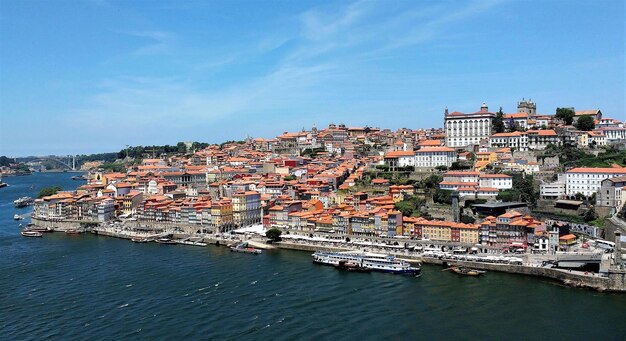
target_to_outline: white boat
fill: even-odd
[[[186,240],[179,240],[178,242],[179,244],[195,246],[203,246],[201,247],[207,246],[207,243],[201,242],[197,242]]]
[[[397,259],[392,255],[390,255],[355,251],[337,252],[331,252],[317,251],[312,254],[313,262],[320,264],[338,266],[342,260],[355,263],[359,266],[368,268],[373,271],[384,272],[399,274],[416,275],[421,272],[420,266],[414,267],[409,263],[405,261]]]
[[[21,233],[22,236],[27,237],[42,237],[43,235],[41,232],[25,230],[22,230]]]
[[[156,243],[163,244],[179,244],[176,241],[169,238],[159,238],[155,240]]]
[[[26,197],[24,197],[14,200],[14,206],[17,208],[25,207],[33,204],[34,202],[34,200],[30,197],[24,196]]]
[[[23,218],[23,217],[17,214],[14,215],[14,220],[22,220]]]

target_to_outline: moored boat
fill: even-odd
[[[259,249],[253,248],[248,246],[248,243],[245,243],[245,242],[238,245],[231,247],[230,248],[231,252],[249,253],[252,254],[260,254],[263,252]]]
[[[40,232],[29,230],[22,230],[21,233],[22,236],[27,237],[41,237],[44,235]]]
[[[14,201],[14,206],[17,208],[25,207],[33,204],[34,202],[33,198],[26,196],[25,197],[19,198],[15,200]]]
[[[169,238],[159,238],[155,240],[156,243],[163,244],[178,244],[177,242]]]
[[[487,272],[485,271],[474,269],[469,268],[461,266],[462,267],[452,267],[449,269],[456,273],[461,275],[472,276],[479,276]]]
[[[331,252],[317,251],[312,255],[314,263],[337,266],[341,260],[342,261],[353,262],[377,272],[385,272],[397,274],[414,275],[420,274],[422,268],[418,265],[414,266],[407,262],[396,258],[392,255],[356,251],[336,252]]]
[[[80,229],[69,229],[64,232],[67,234],[80,234],[84,231]]]
[[[40,227],[32,225],[28,224],[30,225],[27,225],[27,230],[30,231],[38,232],[42,233],[53,232],[53,230],[52,228]]]
[[[370,272],[373,270],[372,269],[355,262],[342,260],[338,263],[335,267],[340,270],[344,270],[358,272]]]
[[[202,247],[207,246],[207,243],[194,241],[186,240],[179,240],[178,243],[180,244],[194,246],[200,246]]]
[[[134,237],[130,240],[132,240],[132,242],[139,243],[147,243],[149,240],[147,238],[143,237]]]

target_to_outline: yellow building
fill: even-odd
[[[477,225],[473,225],[469,226],[459,227],[460,233],[460,241],[461,243],[472,244],[478,244],[479,242],[479,226]]]
[[[475,155],[475,166],[474,166],[476,171],[479,171],[483,169],[488,165],[496,161],[497,159],[497,154],[494,152],[477,152]]]
[[[234,225],[233,212],[233,206],[231,200],[221,200],[223,201],[214,202],[211,207],[211,222],[212,226],[216,228],[221,232],[228,231],[232,229]]]

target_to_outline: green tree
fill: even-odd
[[[585,222],[589,222],[595,220],[599,217],[594,208],[590,208],[584,213],[583,218]]]
[[[504,115],[502,107],[500,107],[500,108],[492,122],[492,127],[493,133],[500,133],[504,132],[505,128],[504,123]]]
[[[438,188],[436,188],[433,194],[433,201],[437,203],[446,204],[450,205],[451,203],[452,205],[452,200],[451,195],[452,197],[452,191],[450,190],[445,190]]]
[[[442,175],[436,174],[432,174],[427,177],[421,181],[422,186],[425,188],[430,189],[437,188],[439,184],[443,179]]]
[[[571,125],[573,121],[575,114],[574,110],[570,108],[557,108],[556,111],[555,118],[562,120],[566,125]]]
[[[404,201],[397,202],[395,205],[395,209],[396,209],[401,212],[402,212],[403,216],[411,216],[415,210],[416,208],[414,204],[411,200],[402,200]]]
[[[470,169],[472,166],[470,164],[460,161],[456,161],[451,164],[450,170],[461,170]]]
[[[59,186],[49,186],[51,187],[46,187],[41,190],[38,195],[38,198],[42,198],[44,197],[53,195],[57,193],[63,189]]]
[[[100,168],[105,171],[118,172],[124,172],[126,171],[126,167],[122,163],[116,162],[106,162],[101,165]]]
[[[267,231],[266,232],[266,237],[274,241],[279,241],[281,236],[282,232],[281,230],[274,228],[272,228]]]
[[[8,167],[12,162],[13,164],[12,159],[11,159],[5,156],[0,156],[0,166]]]
[[[187,151],[187,147],[185,143],[183,142],[178,142],[176,146],[177,148],[178,153],[186,153]]]
[[[595,127],[595,121],[593,117],[588,115],[586,115],[578,118],[574,125],[576,128],[582,131],[590,131],[594,129]]]
[[[296,179],[296,176],[294,175],[288,175],[284,177],[284,180],[287,181],[291,181]]]

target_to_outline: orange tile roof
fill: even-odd
[[[480,174],[479,177],[482,178],[504,178],[511,179],[512,177],[506,174]]]
[[[514,118],[512,119],[519,118],[528,118],[528,114],[527,113],[519,112],[518,113],[506,114],[503,116],[506,118]]]
[[[525,133],[517,131],[516,132],[504,133],[497,133],[492,135],[492,137],[520,137],[524,135],[526,135],[526,133]]]
[[[454,152],[455,150],[451,148],[442,146],[440,147],[436,147],[424,146],[426,147],[421,147],[420,149],[416,151],[416,153],[420,153],[437,152]]]
[[[574,168],[567,171],[566,173],[598,173],[619,174],[626,174],[626,168],[623,167],[619,168],[613,168],[599,167],[595,168],[587,167],[577,167],[579,168]]]
[[[416,154],[412,151],[393,151],[385,154],[385,158],[391,158],[406,157],[410,157],[415,155]]]

